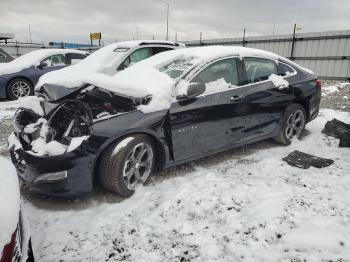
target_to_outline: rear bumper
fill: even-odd
[[[317,117],[319,113],[319,110],[321,98],[321,90],[319,89],[317,89],[316,93],[312,95],[310,99],[309,114],[308,122],[311,121]]]
[[[71,152],[56,156],[34,156],[21,149],[15,151],[11,148],[10,152],[12,161],[17,169],[17,173],[20,179],[29,189],[31,191],[38,193],[57,197],[70,198],[79,197],[93,190],[93,177],[92,172],[95,155],[87,152],[81,148]],[[49,179],[43,177],[50,173],[57,173],[64,174],[64,176],[52,177]]]

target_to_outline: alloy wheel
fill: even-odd
[[[286,136],[288,139],[292,139],[294,136],[299,137],[304,128],[305,124],[305,120],[304,113],[303,114],[302,110],[297,110],[292,113],[291,113],[289,117],[288,116],[287,125],[285,131]]]
[[[123,180],[125,184],[128,189],[135,189],[137,184],[143,184],[147,179],[150,175],[153,163],[153,149],[149,144],[145,143],[140,143],[133,147],[133,148],[129,153],[126,159],[123,170]]]
[[[30,87],[28,83],[23,81],[16,81],[12,86],[12,91],[13,95],[17,98],[22,97],[29,96],[31,91]]]

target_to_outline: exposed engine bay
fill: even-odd
[[[43,110],[43,115],[39,114],[27,106],[19,108],[16,112],[13,121],[15,135],[9,138],[10,148],[11,144],[21,145],[21,148],[29,153],[36,155],[57,155],[72,151],[79,147],[84,141],[88,139],[93,130],[93,123],[135,110],[138,105],[149,102],[147,100],[139,100],[118,96],[102,89],[91,86],[72,93],[58,100],[48,102],[44,94],[38,94],[42,97],[35,97]],[[19,141],[11,141],[16,138]]]

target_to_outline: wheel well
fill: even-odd
[[[7,83],[6,89],[7,91],[7,87],[8,89],[10,83],[14,80],[21,79],[23,79],[29,82],[32,86],[33,88],[34,86],[34,85],[32,81],[28,78],[26,77],[22,77],[22,76],[20,77],[14,77],[10,79]]]
[[[306,114],[306,118],[308,122],[310,118],[309,111],[309,105],[306,101],[302,100],[298,100],[294,102],[298,104],[299,104],[304,107]]]
[[[100,162],[101,157],[102,155],[109,146],[116,142],[118,142],[124,139],[125,137],[133,135],[143,135],[149,137],[152,141],[155,147],[156,153],[155,151],[156,159],[155,172],[161,171],[165,164],[165,150],[161,142],[154,136],[150,134],[142,132],[137,132],[133,133],[129,133],[125,135],[119,137],[113,140],[107,145],[103,148],[103,149],[98,155],[93,166],[94,182],[97,182],[98,178],[97,173]]]

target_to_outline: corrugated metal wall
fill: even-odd
[[[299,64],[314,71],[320,78],[327,79],[333,79],[346,80],[350,81],[350,30],[345,30],[343,31],[335,31],[311,33],[301,33],[297,34],[294,43],[294,50],[293,55],[291,54],[293,42],[293,35],[280,35],[270,36],[248,37],[245,38],[244,46],[261,49],[273,52],[293,60]],[[184,42],[188,46],[194,46],[213,45],[217,44],[224,45],[243,45],[243,38],[226,38],[224,39],[200,40]]]

